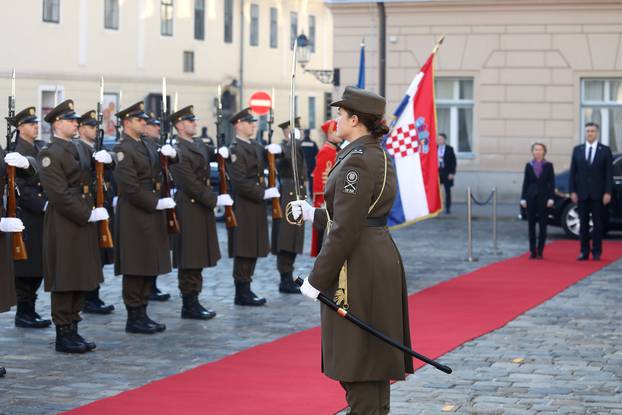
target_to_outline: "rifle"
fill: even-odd
[[[15,166],[7,166],[7,217],[16,217],[16,206],[17,208],[15,179],[16,173]],[[11,94],[8,99],[8,116],[6,117],[7,123],[7,133],[6,138],[7,144],[6,148],[7,152],[11,151],[11,137],[15,134],[17,138],[18,130],[12,130],[11,125],[11,121],[15,114],[15,69],[13,69],[12,75]],[[23,238],[22,232],[11,233],[12,245],[12,250],[13,260],[27,260],[28,258],[26,247]]]
[[[225,137],[222,131],[222,111],[221,90],[221,86],[218,84],[217,110],[216,123],[216,143],[218,148],[219,148],[225,145]],[[219,194],[228,194],[228,189],[227,178],[225,167],[225,159],[217,152],[217,157],[219,176]],[[237,220],[234,212],[232,206],[225,206],[225,222],[227,228],[233,228],[237,227]]]
[[[101,77],[100,86],[100,99],[97,105],[97,136],[95,144],[95,151],[100,151],[103,147],[104,132],[103,127],[103,114],[102,109],[103,105],[104,83],[103,77]],[[96,180],[96,207],[99,208],[104,207],[104,194],[105,190],[104,175],[104,167],[103,163],[95,162]],[[100,248],[113,248],[113,243],[109,226],[109,222],[106,218],[106,220],[99,221],[99,244]]]
[[[122,121],[120,117],[116,117],[115,129],[116,135],[115,141],[117,142],[120,140],[121,136]],[[123,93],[121,89],[119,92],[119,98],[117,112],[121,109],[122,101],[122,97]],[[103,98],[99,99],[103,102]]]
[[[163,76],[162,83],[162,107],[161,116],[160,143],[162,146],[169,143],[170,139],[168,133],[170,127],[168,123],[170,118],[167,110],[166,97],[166,78]],[[172,182],[169,170],[169,162],[168,157],[160,153],[160,161],[163,177],[163,182],[161,188],[161,196],[164,198],[171,197]],[[175,234],[180,233],[180,226],[176,214],[175,208],[170,209],[166,209],[167,223],[167,229],[169,234]]]
[[[268,152],[267,156],[268,164],[268,188],[276,187],[276,177],[277,173],[276,166],[276,158],[274,154]],[[268,127],[268,144],[272,144],[272,139],[273,131],[272,127],[274,120],[274,114],[273,110],[274,104],[274,90],[273,88],[272,96],[272,100],[269,114]],[[280,198],[277,197],[272,199],[272,219],[281,219],[283,215],[280,202]]]

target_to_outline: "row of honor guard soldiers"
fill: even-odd
[[[277,187],[267,188],[264,178],[267,153],[275,155],[281,183],[282,208],[297,196],[305,197],[304,160],[298,147],[293,158],[289,122],[279,124],[284,134],[284,142],[263,147],[255,141],[257,120],[248,107],[230,118],[236,134],[230,146],[217,149],[196,138],[197,126],[193,106],[187,106],[171,115],[170,121],[177,133],[176,147],[159,142],[159,119],[144,112],[144,103],[139,102],[117,113],[123,128],[121,138],[111,152],[96,149],[97,115],[94,110],[78,116],[70,99],[51,109],[44,119],[53,128],[50,144],[38,139],[38,121],[34,107],[26,108],[8,121],[19,131],[14,147],[8,155],[2,154],[0,169],[0,188],[4,189],[6,165],[17,167],[18,218],[2,218],[0,230],[1,283],[0,312],[17,302],[15,326],[44,329],[52,324],[36,312],[37,292],[43,280],[45,291],[51,292],[52,318],[57,333],[55,347],[60,352],[81,353],[95,349],[96,345],[79,334],[80,311],[102,314],[110,313],[115,306],[105,304],[99,297],[99,286],[103,281],[102,266],[113,263],[115,274],[122,276],[122,294],[127,313],[126,332],[149,334],[165,331],[166,326],[151,319],[147,313],[149,299],[167,299],[155,286],[156,276],[170,272],[174,264],[178,270],[178,283],[183,302],[181,318],[210,319],[217,313],[203,307],[198,298],[203,286],[202,269],[216,265],[221,256],[217,238],[214,211],[215,206],[233,206],[239,225],[229,230],[229,256],[234,258],[235,305],[260,306],[267,301],[254,294],[250,287],[257,258],[267,256],[271,245],[281,277],[279,292],[301,293],[291,279],[296,255],[303,251],[304,228],[278,219],[273,220],[272,245],[269,241],[266,200],[281,196]],[[228,160],[233,196],[214,193],[210,183],[210,164],[218,155]],[[11,261],[9,232],[23,232],[29,259],[23,261]],[[95,208],[95,162],[104,164],[106,195],[104,207]],[[168,160],[176,188],[174,198],[161,194],[163,157]],[[173,240],[173,265],[170,260],[170,243],[165,212],[175,208],[181,232]],[[108,220],[114,233],[114,249],[99,247],[97,224]],[[296,193],[292,165],[295,160],[300,173],[299,188]]]

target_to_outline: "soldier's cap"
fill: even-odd
[[[95,110],[90,110],[83,114],[82,115],[78,121],[79,126],[87,125],[92,126],[96,126],[97,124],[97,114]]]
[[[150,125],[159,126],[161,125],[161,122],[154,112],[151,112],[147,113],[148,116],[149,117],[146,122]]]
[[[75,113],[73,100],[69,99],[62,102],[52,109],[45,117],[45,121],[51,124],[55,122],[61,120],[77,120],[81,117]]]
[[[336,121],[332,119],[331,119],[322,124],[321,128],[323,131],[327,136],[330,131],[334,131],[336,128]]]
[[[383,116],[385,112],[386,102],[385,98],[373,92],[351,86],[347,86],[344,91],[340,100],[332,102],[329,106],[336,107],[340,107],[362,113]]]
[[[36,112],[35,107],[27,107],[12,117],[9,121],[12,126],[17,127],[20,125],[28,123],[38,123],[39,121],[38,117],[36,116]]]
[[[237,113],[232,116],[230,120],[229,119],[230,124],[236,124],[238,121],[255,122],[257,121],[250,108],[250,107],[243,109]]]
[[[177,111],[171,115],[171,121],[174,126],[178,122],[187,120],[188,121],[196,121],[196,117],[194,113],[194,105],[189,105]]]
[[[115,114],[116,117],[120,117],[122,119],[136,118],[140,118],[146,120],[150,118],[144,111],[144,101],[140,101],[120,111]]]
[[[289,120],[278,124],[278,127],[284,130],[290,127],[290,122]],[[299,116],[295,118],[295,126],[296,128],[300,128],[300,123],[301,117]]]

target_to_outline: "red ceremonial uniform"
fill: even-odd
[[[337,145],[328,141],[326,141],[316,156],[316,164],[312,174],[313,176],[313,207],[322,207],[324,203],[324,189],[328,173],[334,164],[338,149]],[[322,233],[313,227],[312,233],[311,256],[315,256],[319,254]]]

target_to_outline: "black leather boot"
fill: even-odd
[[[151,293],[149,297],[149,301],[161,301],[159,302],[167,301],[171,298],[169,293],[164,293],[159,290],[156,283],[156,279],[154,279],[154,280]]]
[[[183,304],[181,312],[181,318],[185,319],[189,319],[208,320],[215,317],[216,313],[214,311],[203,308],[199,303],[197,294],[189,294],[187,295],[183,295],[182,298]]]
[[[104,301],[100,298],[99,293],[100,287],[88,293],[86,301],[82,311],[88,314],[95,314],[106,315],[111,313],[115,309],[114,305],[106,305]]]
[[[6,369],[4,367],[0,367],[0,377],[4,377],[6,374]]]
[[[300,288],[293,280],[293,275],[290,271],[289,273],[281,273],[281,280],[279,286],[279,292],[289,294],[301,294]]]
[[[126,332],[132,333],[143,334],[152,334],[156,333],[156,329],[153,325],[148,323],[143,317],[143,307],[127,307],[127,313]]]
[[[35,329],[46,328],[51,325],[51,321],[47,319],[42,319],[36,312],[34,306],[34,300],[31,302],[18,302],[17,307],[15,318],[15,326],[23,328],[37,328]]]
[[[86,345],[87,351],[90,351],[95,350],[96,346],[97,345],[93,342],[89,342],[84,339],[78,332],[78,322],[74,322],[72,326],[72,333],[74,337],[77,341],[82,343]]]
[[[234,302],[235,305],[248,306],[261,306],[265,304],[266,300],[265,298],[256,296],[250,289],[250,283],[239,283],[235,283],[236,292]]]
[[[73,334],[73,325],[61,325],[56,327],[56,336],[55,349],[57,352],[70,353],[84,353],[87,351],[87,347],[85,343],[79,341]]]
[[[156,332],[162,332],[166,330],[166,325],[161,323],[159,323],[153,320],[147,315],[146,310],[146,306],[141,307],[141,312],[143,320],[147,324],[155,328]]]

